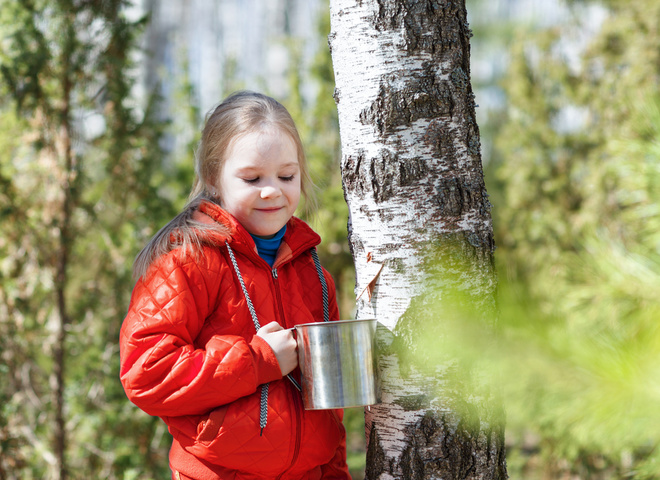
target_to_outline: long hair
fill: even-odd
[[[133,268],[133,275],[136,279],[144,275],[151,264],[158,258],[176,247],[181,247],[190,251],[199,251],[204,233],[210,231],[228,234],[225,227],[215,222],[211,224],[196,222],[193,218],[195,212],[203,201],[211,201],[222,206],[221,192],[213,192],[208,188],[215,184],[220,177],[227,154],[233,142],[245,135],[269,128],[276,128],[290,137],[296,146],[301,178],[301,192],[307,209],[314,205],[313,186],[299,133],[291,116],[284,106],[272,98],[262,94],[248,91],[238,91],[229,96],[207,115],[201,139],[195,154],[195,176],[191,192],[186,205],[181,212],[157,232],[137,256]]]

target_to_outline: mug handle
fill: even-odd
[[[287,374],[287,377],[298,391],[302,393],[302,389],[301,386],[297,380],[290,374]],[[293,334],[295,339],[297,340],[297,331],[295,327],[290,328],[286,330],[292,331]]]

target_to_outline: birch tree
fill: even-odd
[[[485,321],[494,319],[496,279],[493,263],[494,246],[490,208],[481,165],[479,130],[475,120],[475,104],[470,82],[469,53],[469,30],[464,0],[332,0],[330,44],[334,68],[342,150],[341,168],[346,201],[349,207],[349,240],[356,268],[357,317],[377,319],[382,403],[366,409],[367,460],[366,479],[419,478],[506,479],[501,411],[486,390],[473,391],[480,373],[449,358],[437,363],[438,354],[416,346],[430,343],[442,351],[445,326],[467,305]]]

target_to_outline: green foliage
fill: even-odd
[[[158,119],[158,98],[136,99],[131,95],[136,81],[136,44],[146,19],[130,20],[124,15],[127,1],[83,2],[33,0],[26,2],[3,0],[0,10],[0,75],[0,145],[3,153],[0,162],[0,351],[0,479],[55,477],[56,456],[52,381],[54,377],[58,324],[65,322],[65,417],[67,430],[66,465],[71,478],[163,478],[168,476],[167,454],[170,438],[163,423],[135,409],[126,399],[118,379],[118,331],[130,298],[132,260],[140,248],[183,204],[192,182],[192,157],[202,120],[189,78],[179,79],[174,100],[179,115],[169,123]],[[300,55],[292,41],[291,96],[285,102],[295,116],[305,142],[313,176],[320,185],[321,208],[311,219],[325,240],[319,253],[338,283],[343,313],[350,317],[354,277],[346,240],[346,211],[339,170],[339,144],[331,63],[325,40],[330,22],[326,14],[319,27],[323,40],[313,66],[317,97],[309,105],[303,100]],[[364,469],[364,443],[362,411],[347,412],[352,463],[357,472]],[[176,136],[175,149],[168,157],[160,147],[164,133]],[[223,83],[229,91],[241,87],[228,65]],[[56,301],[58,289],[64,292],[66,318],[60,318]],[[65,253],[65,281],[57,275]]]
[[[162,478],[167,472],[160,432],[153,421],[128,404],[118,379],[118,331],[129,299],[132,258],[166,216],[173,214],[173,206],[160,195],[162,151],[159,146],[165,124],[155,119],[155,97],[140,105],[130,96],[135,80],[134,49],[145,20],[131,21],[125,15],[126,1],[91,2],[37,1],[26,2],[3,1],[0,16],[1,45],[0,138],[3,153],[0,162],[0,286],[0,354],[3,360],[0,387],[0,477],[10,479],[50,478],[55,466],[53,384],[58,325],[64,321],[65,345],[64,410],[67,434],[66,469],[75,478],[124,478],[124,471],[135,470],[140,478]],[[59,290],[64,293],[64,318],[56,300]]]
[[[127,2],[3,2],[0,17],[3,42],[0,52],[0,144],[4,153],[0,165],[0,285],[0,354],[3,360],[0,370],[0,478],[43,478],[52,474],[55,462],[52,392],[53,358],[59,317],[55,301],[57,289],[62,285],[68,307],[66,328],[65,413],[68,437],[66,456],[69,474],[76,478],[162,478],[168,475],[166,453],[170,440],[163,423],[144,415],[128,403],[118,380],[118,330],[129,300],[132,258],[154,232],[182,206],[192,181],[192,148],[198,139],[201,116],[188,78],[182,79],[175,102],[185,114],[169,125],[157,119],[157,97],[140,104],[130,95],[135,80],[134,49],[145,20],[129,21],[123,14]],[[350,315],[353,282],[352,263],[345,238],[347,213],[342,193],[338,164],[339,147],[336,114],[332,93],[334,85],[329,54],[324,42],[313,68],[319,94],[311,106],[302,100],[300,71],[292,67],[292,94],[288,102],[306,141],[313,175],[320,182],[321,207],[316,215],[316,227],[324,236],[323,259],[344,292],[344,313]],[[363,469],[362,411],[348,413],[354,469]],[[167,128],[177,136],[176,162],[167,162],[159,144]],[[66,283],[58,283],[58,262],[67,251]],[[73,141],[69,155],[65,146],[68,137]],[[327,35],[328,19],[324,17],[323,36]],[[66,221],[65,204],[69,205],[70,219]]]
[[[656,423],[660,380],[656,374],[660,339],[656,321],[660,307],[656,293],[660,284],[660,149],[660,98],[656,92],[660,73],[658,24],[660,9],[656,1],[627,1],[607,2],[611,13],[575,62],[566,46],[577,39],[573,33],[584,31],[579,2],[575,2],[577,26],[570,23],[531,35],[520,36],[512,45],[510,70],[502,83],[508,98],[506,119],[497,134],[497,184],[503,193],[495,192],[494,223],[498,247],[497,256],[507,299],[503,301],[502,332],[511,359],[505,359],[503,378],[515,380],[508,402],[510,435],[520,439],[531,432],[535,459],[542,458],[546,475],[576,474],[581,478],[660,478],[656,446],[660,441],[652,426]],[[512,477],[534,478],[528,453],[518,443],[514,449]]]
[[[569,474],[585,479],[608,478],[659,478],[657,446],[660,438],[656,425],[660,419],[660,374],[656,366],[660,360],[660,328],[656,322],[660,311],[660,299],[648,299],[644,309],[620,316],[615,323],[605,323],[589,331],[583,331],[585,319],[581,309],[564,317],[550,317],[539,312],[537,301],[530,300],[521,284],[501,282],[499,322],[493,323],[474,307],[468,292],[457,291],[439,298],[434,295],[418,301],[406,315],[429,319],[426,330],[409,345],[398,345],[399,352],[404,351],[407,364],[435,372],[435,377],[442,386],[443,399],[439,407],[461,412],[461,417],[467,425],[481,425],[482,429],[494,428],[503,421],[499,407],[505,405],[509,443],[508,462],[511,478],[562,478]],[[624,259],[618,266],[647,268],[647,293],[660,288],[660,255],[650,259]]]

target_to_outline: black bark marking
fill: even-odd
[[[380,158],[375,158],[370,160],[370,173],[372,192],[376,203],[380,203],[396,196],[396,181],[397,173],[396,164],[397,164],[395,156],[388,150],[383,150]]]
[[[409,53],[423,51],[435,53],[458,47],[459,49],[461,43],[458,33],[459,29],[453,24],[459,20],[456,13],[460,10],[455,2],[448,0],[377,0],[378,6],[378,12],[372,22],[377,30],[404,30],[405,47]]]
[[[461,66],[457,66],[452,72],[450,76],[452,83],[458,88],[462,90],[466,89],[470,87],[470,81],[469,77],[465,72]]]
[[[455,149],[453,145],[453,140],[446,125],[447,122],[443,119],[434,119],[429,123],[421,140],[432,148],[433,155],[437,158],[453,158],[455,153]]]
[[[413,158],[399,162],[399,183],[402,187],[415,185],[414,184],[419,180],[426,177],[428,174],[428,168],[426,164],[423,160],[417,158]]]
[[[398,461],[397,466],[403,478],[416,480],[435,478],[468,479],[478,474],[491,479],[504,480],[506,476],[503,457],[493,458],[483,449],[483,445],[480,441],[480,427],[474,429],[474,425],[467,427],[462,420],[456,425],[450,417],[428,410],[417,424],[407,429],[404,436],[409,440]],[[479,456],[488,460],[485,464],[478,460]],[[504,430],[499,427],[498,436]],[[474,424],[479,426],[478,418]]]
[[[461,217],[467,212],[474,210],[482,217],[490,215],[491,206],[485,185],[481,179],[470,182],[468,178],[462,177],[444,177],[438,178],[435,185],[435,192],[433,200],[439,207],[439,217],[450,217],[443,219],[450,224]]]
[[[398,405],[404,409],[404,411],[417,411],[422,409],[426,409],[430,407],[430,400],[427,395],[421,394],[417,395],[411,395],[400,397],[392,402],[397,405]]]
[[[463,185],[462,179],[455,177],[449,178],[439,178],[435,186],[435,195],[434,200],[438,206],[441,216],[460,217],[463,213],[471,207],[473,201],[471,197],[473,192],[468,185]]]
[[[467,142],[468,148],[468,154],[475,156],[480,157],[481,149],[480,138],[478,133],[474,129],[470,129]]]
[[[409,445],[404,449],[399,462],[402,478],[413,480],[422,480],[425,478],[424,474],[425,468],[423,459],[420,456],[418,450],[414,449],[413,445]]]
[[[342,165],[342,176],[344,187],[344,192],[354,192],[359,198],[363,198],[370,193],[378,204],[398,195],[400,187],[415,187],[421,179],[427,178],[429,172],[425,162],[419,158],[400,159],[389,150],[383,149],[378,157],[367,159],[362,151],[356,155],[346,157]]]
[[[366,455],[365,480],[376,480],[385,470],[386,457],[379,438],[376,425],[372,425],[369,437]]]
[[[398,74],[392,74],[386,77],[380,85],[378,95],[372,104],[360,113],[360,121],[366,125],[373,125],[381,136],[386,136],[400,127],[408,126],[419,119],[431,119],[439,117],[451,117],[454,106],[448,82],[443,80],[438,80],[435,66],[426,64],[416,77],[408,81],[404,89],[398,90],[393,86],[397,83]]]
[[[364,152],[358,152],[357,156],[347,156],[342,164],[342,179],[344,192],[352,192],[363,198],[370,189],[367,182],[367,175],[362,171],[362,167],[365,157]]]
[[[335,104],[339,105],[337,104],[339,103],[341,98],[340,91],[338,88],[335,88],[333,92],[333,97]]]

